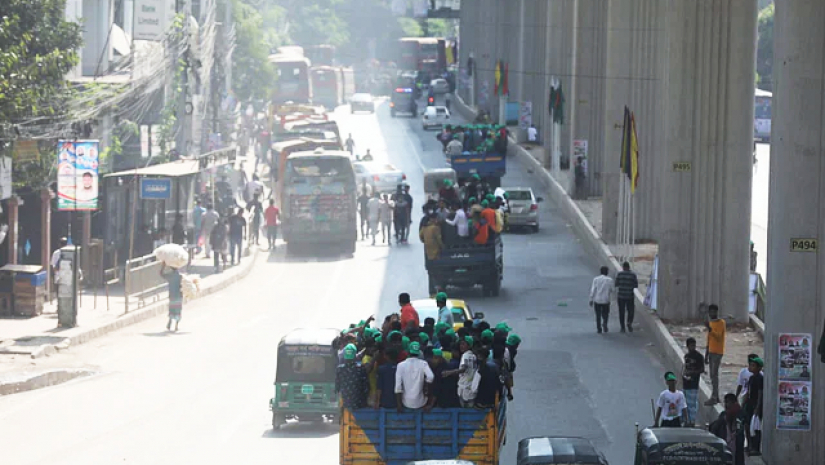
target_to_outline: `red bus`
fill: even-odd
[[[401,52],[401,58],[398,64],[399,69],[404,70],[411,70],[425,72],[433,74],[439,74],[446,70],[446,40],[442,38],[422,37],[408,37],[399,39],[399,43]]]
[[[313,93],[313,103],[323,105],[330,109],[334,109],[335,107],[344,103],[352,96],[355,91],[355,86],[353,70],[351,68],[324,66],[315,66],[310,69],[311,82]]]
[[[287,54],[277,53],[269,56],[269,61],[274,64],[276,69],[277,79],[275,83],[275,90],[272,103],[281,104],[289,102],[298,103],[310,103],[312,100],[312,91],[309,74],[310,68],[310,61],[301,55],[293,54]]]
[[[334,63],[335,47],[331,45],[317,45],[313,46],[304,47],[304,54],[311,62],[313,66],[333,66]]]

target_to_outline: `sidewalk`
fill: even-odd
[[[549,198],[560,208],[567,224],[579,238],[585,249],[601,263],[612,267],[615,273],[620,270],[619,256],[630,255],[630,251],[617,246],[605,244],[601,237],[602,199],[573,200],[563,186],[569,186],[569,179],[557,179],[543,165],[544,147],[527,144],[518,144],[511,137],[507,157],[521,159],[527,167],[527,172],[538,176],[547,188]],[[706,333],[702,324],[684,325],[673,325],[661,320],[654,310],[647,308],[643,303],[650,280],[654,259],[659,250],[657,244],[638,244],[633,246],[633,270],[637,273],[640,285],[636,293],[636,322],[640,330],[650,333],[657,346],[661,347],[660,355],[666,368],[677,373],[681,371],[683,356],[686,351],[684,341],[691,336],[697,339],[697,347],[705,347]],[[737,375],[744,366],[749,352],[763,356],[763,340],[760,331],[751,327],[729,326],[726,342],[726,352],[720,371],[720,393],[735,392]],[[721,406],[707,407],[700,405],[700,423],[706,423],[714,420],[722,410]],[[454,101],[457,112],[469,120],[475,119],[475,110],[468,107],[457,96]],[[706,374],[700,383],[700,400],[703,404],[711,395],[710,380]],[[759,465],[764,464],[760,456],[747,459],[749,465]]]
[[[124,290],[122,283],[111,287],[107,306],[106,289],[84,289],[78,304],[77,326],[73,328],[59,328],[57,322],[57,300],[47,303],[41,315],[33,318],[0,318],[0,396],[61,383],[88,374],[82,370],[52,370],[38,369],[39,359],[87,342],[127,326],[164,314],[168,311],[167,291],[163,291],[154,296],[148,297],[140,304],[136,298],[130,299],[128,313],[125,308]],[[246,276],[252,269],[260,250],[259,246],[244,247],[245,256],[240,265],[228,268],[218,274],[214,273],[213,260],[200,255],[183,272],[200,280],[200,291],[195,299],[201,298],[225,288]],[[241,158],[237,168],[244,171],[250,177],[255,164]]]

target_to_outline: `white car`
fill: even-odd
[[[371,187],[371,192],[395,192],[398,185],[406,181],[406,175],[400,170],[393,165],[388,163],[372,161],[361,161],[352,163],[355,172],[357,185],[359,188],[364,183]]]
[[[508,228],[513,228],[518,226],[531,228],[535,233],[539,231],[540,225],[539,210],[538,203],[542,202],[543,198],[535,195],[531,188],[527,187],[513,187],[511,188],[497,188],[495,192],[496,197],[503,197],[505,192],[507,193],[509,209],[507,221]]]
[[[430,86],[433,90],[434,94],[442,94],[449,93],[450,89],[449,83],[445,79],[441,78],[436,78],[438,79],[434,79],[430,82]]]
[[[422,128],[426,130],[431,127],[443,127],[444,125],[449,123],[450,117],[450,113],[445,106],[427,106],[422,118]]]
[[[367,111],[371,113],[375,113],[375,107],[373,99],[371,95],[366,93],[355,93],[351,98],[350,103],[351,109],[351,113],[355,113],[357,111]]]

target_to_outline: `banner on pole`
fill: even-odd
[[[806,333],[780,333],[778,337],[779,379],[776,429],[784,430],[809,431],[811,418],[811,397],[813,393],[811,380],[812,362],[812,345],[814,340],[812,334]]]
[[[95,140],[80,140],[76,141],[58,141],[57,180],[58,210],[65,211],[72,211],[77,210],[81,211],[96,210],[98,206],[98,194],[99,142]]]

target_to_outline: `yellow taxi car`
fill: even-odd
[[[465,301],[456,299],[447,299],[447,305],[452,311],[454,322],[454,330],[456,331],[463,326],[466,320],[479,319],[484,319],[484,314],[480,312],[473,314],[470,307]],[[410,303],[417,312],[419,316],[419,322],[423,325],[426,318],[432,318],[438,321],[438,307],[435,299],[422,299],[414,300]]]

